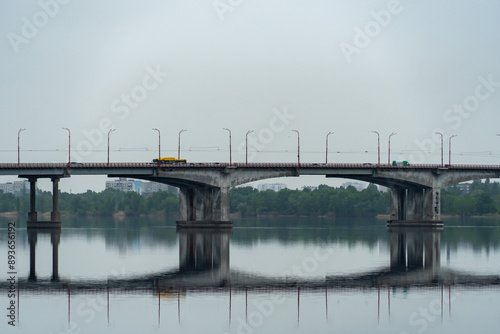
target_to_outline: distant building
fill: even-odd
[[[461,183],[456,185],[460,192],[463,193],[467,194],[471,192],[472,188],[472,183]]]
[[[24,181],[17,181],[4,183],[0,183],[0,190],[1,190],[5,193],[11,193],[17,196],[21,196],[27,193],[29,193],[30,187],[30,183],[26,180],[22,180]]]
[[[272,183],[274,184],[263,183],[265,184],[261,184],[257,185],[257,189],[260,191],[272,190],[276,192],[281,191],[279,190],[283,189],[287,188],[285,184],[281,183]]]
[[[147,197],[157,192],[163,191],[174,192],[172,193],[177,193],[177,188],[170,186],[166,184],[155,182],[143,182],[142,185],[142,195]]]
[[[139,194],[143,193],[142,192],[142,181],[130,180],[126,178],[119,178],[118,180],[112,181],[106,181],[106,186],[105,184],[106,189],[113,189],[126,192],[135,192]]]
[[[132,191],[144,196],[150,196],[154,193],[161,191],[168,191],[176,194],[176,188],[162,183],[154,182],[146,182],[135,180],[130,180],[126,178],[119,178],[118,180],[110,181],[106,181],[105,189],[113,189],[126,192],[130,192]]]
[[[347,187],[352,186],[355,188],[359,191],[360,191],[367,188],[368,187],[368,183],[355,182],[349,181],[351,182],[346,182],[342,184],[342,187],[347,188]]]

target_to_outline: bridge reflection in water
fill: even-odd
[[[387,267],[374,271],[347,275],[329,275],[317,278],[289,277],[273,277],[234,270],[230,271],[230,239],[232,230],[184,229],[178,230],[179,248],[179,266],[163,273],[146,275],[101,281],[80,281],[73,279],[60,278],[58,271],[58,247],[61,235],[61,229],[29,229],[28,238],[30,249],[30,270],[27,279],[21,279],[18,284],[22,295],[46,293],[67,293],[68,319],[71,311],[71,296],[78,294],[99,293],[107,293],[109,322],[109,295],[115,293],[146,294],[158,296],[158,310],[160,310],[160,303],[161,296],[177,296],[179,318],[180,322],[181,298],[186,298],[186,293],[206,292],[227,295],[229,303],[229,321],[231,321],[231,300],[235,294],[244,293],[246,313],[249,293],[257,294],[273,292],[296,293],[297,321],[300,317],[300,296],[312,292],[324,294],[326,316],[328,319],[328,296],[335,291],[356,290],[365,291],[369,289],[376,292],[379,316],[382,293],[387,293],[387,307],[390,315],[390,291],[395,288],[404,288],[415,287],[441,290],[441,304],[444,299],[451,300],[452,286],[484,287],[496,288],[500,287],[500,277],[495,275],[483,276],[460,273],[440,267],[440,247],[441,229],[415,228],[389,228],[388,233],[390,248],[390,258]],[[52,277],[50,282],[36,279],[36,247],[38,233],[50,233],[52,248]],[[9,289],[3,281],[0,285],[0,290]],[[443,295],[443,291],[447,291],[448,296]]]

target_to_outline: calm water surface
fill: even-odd
[[[65,219],[61,233],[42,231],[28,232],[23,221],[18,222],[16,232],[16,278],[18,282],[18,297],[9,299],[7,251],[7,219],[0,220],[1,273],[0,301],[3,311],[0,333],[333,333],[472,333],[498,333],[500,329],[500,221],[493,219],[446,219],[444,230],[388,230],[383,220],[287,218],[247,219],[235,220],[233,231],[176,231],[174,220],[129,218],[122,220],[103,218]],[[16,327],[10,327],[7,308],[12,299],[16,304]]]

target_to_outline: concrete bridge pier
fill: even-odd
[[[51,178],[53,185],[53,193],[52,208],[51,217],[50,221],[39,221],[37,212],[36,207],[36,184],[38,177],[28,177],[30,184],[30,210],[28,214],[27,227],[30,228],[60,228],[61,224],[60,213],[58,208],[59,192],[59,184],[60,176],[53,176]]]
[[[232,223],[229,218],[229,187],[224,187],[201,186],[199,187],[179,187],[179,219],[177,222],[177,227],[203,228],[226,227],[232,227]]]
[[[36,200],[36,183],[37,179],[35,178],[29,178],[30,188],[30,210],[28,214],[28,223],[37,221]]]
[[[391,213],[388,225],[393,226],[435,226],[440,227],[444,224],[440,219],[440,188],[418,188],[420,187],[407,188],[393,187],[391,190],[390,207]]]

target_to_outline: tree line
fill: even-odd
[[[352,217],[372,217],[378,214],[388,214],[390,209],[390,192],[380,192],[375,185],[371,184],[367,188],[360,191],[351,186],[336,188],[324,185],[314,188],[304,188],[300,190],[283,189],[277,192],[271,190],[259,191],[252,187],[238,187],[230,190],[230,211],[245,216],[268,215],[325,216]],[[178,194],[164,191],[155,193],[148,197],[142,196],[134,192],[124,192],[112,189],[107,189],[100,192],[89,191],[79,194],[73,194],[61,192],[59,196],[59,211],[79,215],[111,215],[122,210],[126,215],[159,214],[176,214],[178,210]],[[469,193],[464,192],[457,186],[451,186],[441,192],[442,214],[470,216],[500,213],[500,184],[488,179],[484,181],[475,181],[471,184]],[[0,212],[9,212],[14,211],[25,213],[29,211],[29,194],[18,196],[0,191]],[[37,212],[48,212],[52,210],[52,193],[45,191],[37,191]]]

